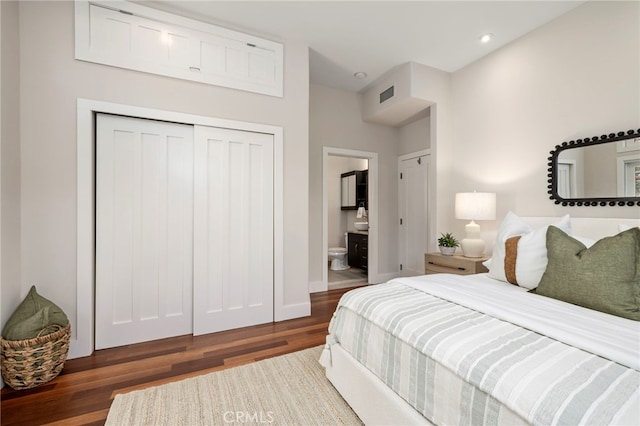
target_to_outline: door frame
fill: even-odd
[[[77,315],[75,319],[74,335],[70,341],[69,358],[74,358],[91,355],[94,351],[95,291],[95,134],[94,119],[95,113],[114,114],[146,119],[223,128],[262,133],[273,134],[274,140],[274,320],[278,321],[287,318],[287,307],[284,303],[284,209],[284,177],[283,136],[284,132],[283,127],[203,116],[156,109],[78,98],[77,103],[77,181],[76,210],[77,214],[76,255],[76,291]]]
[[[577,190],[577,161],[574,159],[557,159],[558,169],[559,172],[559,165],[565,165],[569,166],[569,176],[570,196],[562,198],[576,198]],[[558,184],[560,181],[560,173],[558,173]],[[557,191],[559,184],[556,187],[556,192],[560,192]],[[583,193],[585,188],[582,188]]]
[[[398,173],[397,178],[398,206],[400,206],[402,201],[401,198],[402,195],[400,173],[402,162],[424,156],[428,156],[430,161],[430,165],[428,173],[428,207],[427,234],[428,238],[434,235],[433,231],[435,230],[435,216],[432,211],[435,201],[435,194],[433,170],[435,169],[431,163],[431,148],[421,150],[399,156],[398,157]],[[398,247],[400,248],[403,241],[401,241],[402,233],[398,231]],[[403,259],[400,259],[400,250],[398,250],[398,264],[399,266]],[[398,210],[398,215],[400,215],[400,210]],[[398,272],[402,275],[402,271]]]
[[[358,158],[368,160],[368,201],[369,213],[368,217],[369,221],[368,242],[368,283],[371,284],[379,282],[378,254],[378,153],[374,152],[363,151],[323,146],[322,169],[323,198],[322,205],[322,240],[323,244],[322,253],[322,288],[317,288],[312,291],[328,291],[328,237],[327,233],[328,229],[328,187],[327,182],[328,174],[327,172],[329,156],[336,156]]]

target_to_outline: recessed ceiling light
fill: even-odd
[[[357,72],[352,75],[357,79],[365,79],[367,77],[367,73],[365,72]]]
[[[493,35],[492,33],[488,33],[486,34],[485,34],[480,37],[480,41],[483,43],[487,43],[492,39]]]

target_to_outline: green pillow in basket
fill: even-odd
[[[55,325],[66,327],[69,323],[68,318],[61,308],[49,300],[38,294],[35,286],[32,286],[28,294],[9,319],[6,324],[2,333],[2,337],[6,340],[10,340],[14,341],[32,339],[39,335],[43,336],[56,331],[60,328]]]

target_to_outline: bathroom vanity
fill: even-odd
[[[368,232],[365,231],[348,232],[348,263],[350,267],[362,269],[363,271],[367,271],[368,267]]]

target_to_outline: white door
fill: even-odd
[[[196,335],[273,321],[273,135],[225,129],[195,126],[195,153],[194,232],[194,331]]]
[[[193,200],[193,126],[98,114],[96,134],[96,349],[125,345],[132,343],[192,333]]]
[[[401,267],[401,274],[405,276],[424,275],[424,255],[428,250],[429,237],[428,232],[428,189],[429,155],[400,161],[400,201],[399,205],[400,221],[400,236],[399,259]]]

